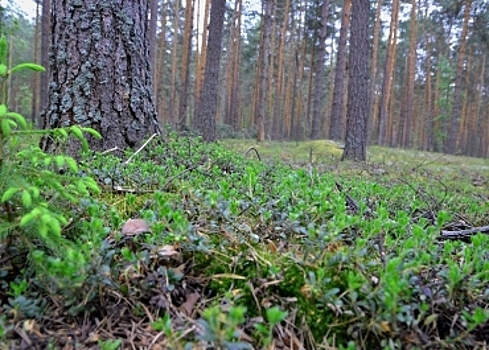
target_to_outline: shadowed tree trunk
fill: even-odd
[[[377,125],[377,119],[378,115],[377,111],[378,107],[378,102],[379,100],[376,91],[377,65],[378,58],[379,36],[380,34],[382,6],[383,0],[377,0],[377,4],[374,29],[373,40],[372,59],[370,67],[369,97],[369,113],[368,124],[369,122],[368,130],[369,136],[377,136],[377,131],[372,128],[372,125]]]
[[[123,149],[129,147],[136,147],[148,136],[159,131],[153,100],[149,44],[149,0],[141,0],[137,2],[128,0],[53,0],[51,8],[52,20],[50,63],[50,89],[47,113],[48,126],[52,128],[76,125],[94,128],[102,135],[102,139],[88,138],[92,150],[102,151],[115,147]],[[73,139],[67,146],[67,153],[75,155],[80,148],[79,141]],[[46,150],[52,150],[55,145],[48,139]]]
[[[382,88],[380,107],[378,122],[378,137],[377,141],[379,145],[383,145],[387,144],[388,128],[391,116],[389,116],[389,108],[393,81],[394,67],[396,58],[397,38],[398,18],[399,12],[400,0],[393,0],[393,6],[391,18],[387,48],[387,53]]]
[[[181,73],[181,90],[178,109],[177,127],[180,129],[186,124],[186,116],[189,99],[190,81],[190,57],[192,50],[193,22],[193,15],[194,1],[190,0],[186,0],[185,17],[185,26],[183,38],[184,43],[183,47]]]
[[[273,0],[263,0],[263,16],[262,37],[260,51],[259,82],[259,87],[255,122],[257,129],[257,141],[260,142],[264,141],[265,137],[265,120],[267,116],[267,103],[268,93],[267,89],[269,85],[268,82],[269,59],[270,53],[272,21]]]
[[[329,129],[329,138],[333,140],[342,140],[344,135],[344,129],[343,120],[345,88],[346,72],[346,57],[347,37],[350,18],[351,0],[346,0],[344,1],[340,33],[338,46],[334,82],[333,98]]]
[[[324,0],[321,6],[320,28],[318,32],[318,39],[319,41],[314,64],[314,89],[313,104],[311,128],[311,139],[319,139],[322,133],[324,117],[322,112],[323,112],[324,78],[324,68],[326,49],[327,23],[329,11],[329,0]]]
[[[157,87],[157,94],[155,97],[157,112],[160,125],[163,125],[167,123],[169,118],[166,106],[165,87],[163,75],[163,70],[165,65],[164,62],[166,56],[166,36],[167,30],[166,26],[167,20],[167,4],[163,3],[161,7],[160,24],[161,28],[158,48],[158,52],[156,64],[156,71],[157,79],[154,83]]]
[[[455,154],[457,145],[457,137],[462,109],[462,84],[465,56],[466,39],[468,31],[468,27],[470,16],[470,11],[472,0],[466,0],[465,5],[464,19],[460,41],[460,47],[458,55],[457,67],[453,95],[453,101],[452,114],[448,137],[446,144],[445,151],[450,154]]]
[[[369,90],[368,79],[369,43],[369,18],[370,4],[369,0],[354,0],[352,6],[349,65],[348,99],[345,146],[341,160],[346,160],[365,161],[366,157],[368,117],[368,94]]]
[[[289,25],[290,0],[286,0],[283,9],[283,19],[281,28],[279,32],[280,41],[278,46],[277,75],[277,81],[273,113],[272,135],[279,139],[283,139],[284,122],[284,110],[285,92],[284,94],[285,86],[285,79],[284,70],[286,58],[285,53],[285,48],[287,33]]]
[[[209,29],[208,38],[204,78],[202,90],[198,106],[197,117],[199,121],[204,140],[207,142],[212,142],[216,140],[216,124],[217,100],[220,62],[222,47],[221,49],[225,8],[226,0],[213,0],[211,4]]]
[[[411,8],[409,52],[407,58],[406,81],[401,112],[401,119],[400,123],[403,127],[403,133],[400,137],[400,142],[403,147],[411,147],[411,140],[412,126],[414,110],[414,85],[415,75],[416,53],[416,0],[412,0]]]

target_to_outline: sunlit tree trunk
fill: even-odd
[[[201,39],[198,35],[198,41],[200,44],[200,49],[198,46],[199,53],[196,54],[195,75],[196,79],[195,84],[195,104],[194,109],[195,109],[192,127],[196,128],[200,127],[200,121],[197,116],[200,100],[202,88],[202,83],[204,79],[205,71],[205,67],[207,51],[207,27],[208,23],[210,6],[211,0],[200,0],[205,2],[204,16],[203,23],[204,23],[203,30],[201,34]],[[198,8],[200,19],[200,5]]]
[[[468,27],[470,16],[470,12],[472,0],[466,0],[464,14],[464,18],[460,40],[460,48],[458,54],[457,66],[453,94],[453,101],[451,121],[445,151],[450,154],[455,154],[457,150],[457,138],[462,108],[462,84],[465,55],[466,39],[468,32]]]
[[[313,105],[312,114],[311,131],[310,136],[312,140],[321,138],[324,120],[323,108],[324,104],[323,102],[325,93],[324,82],[324,71],[326,48],[326,42],[329,8],[329,0],[324,0],[321,5],[321,15],[319,20],[320,22],[318,34],[318,39],[319,41],[317,51],[315,54],[314,71],[314,86]]]
[[[369,24],[370,0],[354,0],[352,7],[349,62],[348,100],[345,145],[342,160],[346,160],[365,161],[366,159],[368,116],[368,67],[370,55],[369,48]]]
[[[389,120],[389,108],[392,85],[392,81],[394,69],[397,44],[397,32],[399,8],[399,0],[393,0],[393,7],[392,11],[387,48],[385,68],[383,80],[378,123],[378,137],[377,141],[379,145],[385,145],[387,141],[387,137]]]
[[[330,116],[329,138],[335,140],[344,140],[344,127],[343,123],[345,87],[346,73],[346,60],[347,38],[350,19],[350,12],[352,0],[345,0],[344,3],[337,52],[336,66],[335,70],[332,108]]]

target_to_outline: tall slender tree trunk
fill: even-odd
[[[346,59],[347,37],[350,18],[350,12],[352,0],[345,0],[344,2],[338,46],[334,82],[333,98],[332,107],[330,118],[329,138],[335,140],[344,140],[344,127],[343,123],[344,105],[346,70]]]
[[[381,13],[383,0],[377,0],[377,5],[376,10],[374,30],[373,41],[372,59],[370,68],[369,99],[369,116],[368,120],[369,124],[368,131],[369,129],[369,138],[372,134],[372,125],[378,125],[377,119],[378,119],[378,99],[376,91],[377,79],[377,67],[378,55],[379,37],[381,25]],[[375,136],[377,136],[377,129],[375,132]]]
[[[161,28],[159,42],[158,52],[155,71],[156,79],[154,83],[157,87],[156,102],[156,106],[158,113],[158,118],[161,125],[162,125],[168,122],[168,113],[166,108],[167,104],[165,92],[164,76],[163,72],[165,64],[164,64],[166,49],[166,37],[167,29],[166,29],[168,13],[167,12],[167,3],[163,1],[161,8],[161,20],[160,18]]]
[[[411,140],[414,102],[414,85],[415,75],[416,53],[416,4],[417,0],[412,0],[411,5],[410,28],[409,50],[407,59],[406,72],[406,81],[402,103],[401,112],[401,122],[404,126],[404,134],[399,136],[402,137],[401,145],[405,147],[411,147]]]
[[[204,24],[203,29],[202,36],[199,41],[201,46],[196,49],[200,52],[196,55],[195,74],[196,78],[195,85],[195,100],[193,124],[192,124],[194,128],[200,128],[200,121],[197,116],[199,107],[199,104],[201,99],[202,83],[204,79],[207,50],[207,30],[209,15],[210,6],[211,0],[202,0],[205,1],[204,17],[203,22]],[[198,11],[200,12],[200,5]]]
[[[476,141],[476,146],[474,155],[481,157],[483,156],[483,142],[484,124],[483,115],[484,117],[483,109],[484,105],[483,101],[483,94],[485,83],[484,85],[485,81],[484,77],[485,73],[486,57],[488,55],[484,53],[482,61],[479,75],[480,79],[478,86],[478,91],[476,107],[477,121]]]
[[[460,47],[458,57],[454,88],[453,93],[453,104],[451,121],[445,151],[450,154],[455,154],[457,149],[457,138],[462,108],[462,91],[463,67],[465,59],[466,38],[468,33],[468,29],[472,0],[466,0],[464,14],[464,18],[460,40]]]
[[[329,0],[323,1],[321,6],[320,29],[318,32],[318,48],[316,52],[314,67],[314,89],[313,104],[311,128],[311,139],[318,139],[322,136],[322,132],[324,120],[323,107],[323,96],[325,91],[324,84],[324,71],[326,48],[326,43],[327,29],[329,10]]]
[[[426,45],[426,64],[427,70],[426,75],[425,94],[424,114],[426,130],[425,135],[424,141],[424,145],[423,149],[428,151],[432,151],[434,147],[434,109],[432,97],[432,73],[431,71],[432,67],[431,59],[432,53],[430,39],[430,35],[427,31],[425,35]]]
[[[268,83],[268,76],[270,52],[272,19],[273,0],[263,0],[263,17],[262,38],[260,52],[260,76],[257,108],[255,121],[257,129],[257,141],[260,142],[264,141],[265,137],[265,124],[267,116]]]
[[[185,17],[185,26],[183,39],[184,43],[183,48],[183,53],[181,71],[181,89],[178,112],[177,126],[180,130],[184,124],[186,126],[186,114],[189,101],[190,89],[190,57],[192,50],[191,46],[193,33],[193,16],[194,0],[186,0]]]
[[[172,46],[172,51],[171,78],[170,92],[169,111],[169,119],[172,124],[176,124],[178,115],[178,99],[180,87],[177,81],[178,63],[180,59],[178,47],[179,47],[180,16],[180,8],[181,0],[176,0],[175,4],[174,13],[173,23]]]
[[[368,67],[370,54],[369,49],[369,24],[370,0],[353,0],[352,9],[349,64],[348,100],[346,130],[345,145],[342,160],[366,161],[368,115]]]
[[[276,94],[274,102],[272,133],[280,138],[283,138],[283,127],[284,121],[283,110],[283,106],[285,98],[285,78],[284,74],[285,60],[285,47],[288,27],[290,6],[291,4],[291,0],[286,0],[283,10],[284,16],[280,32],[280,38],[278,50],[277,69],[277,77]]]
[[[206,142],[214,142],[216,139],[216,120],[218,89],[220,61],[221,58],[223,26],[226,0],[213,0],[211,5],[209,29],[209,36],[208,40],[204,80],[197,115],[200,122],[203,137]]]
[[[379,125],[378,128],[378,138],[377,143],[380,145],[385,145],[387,141],[387,137],[389,120],[389,108],[393,75],[397,43],[397,32],[399,8],[400,4],[399,5],[400,0],[393,0],[393,6],[390,25],[388,41],[386,62],[385,67],[382,89],[380,107],[380,112],[378,120]]]
[[[232,111],[235,107],[235,102],[233,92],[235,89],[236,85],[239,85],[235,75],[237,71],[236,66],[238,63],[237,57],[239,57],[240,27],[239,27],[241,15],[241,4],[242,0],[235,0],[234,8],[231,23],[230,35],[228,39],[228,60],[226,68],[226,88],[225,109],[223,119],[224,123],[231,126],[233,123],[233,113]]]
[[[150,15],[149,30],[150,52],[151,67],[152,71],[153,88],[153,92],[154,96],[157,96],[157,85],[158,79],[157,81],[156,66],[156,57],[157,35],[157,31],[158,9],[158,0],[150,0]]]

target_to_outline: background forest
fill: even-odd
[[[482,157],[487,157],[489,150],[489,128],[486,57],[488,50],[489,4],[482,0],[439,0],[387,1],[372,1],[370,33],[371,54],[369,98],[369,143]],[[264,0],[262,4],[237,0],[226,3],[218,88],[217,124],[220,138],[244,137],[277,140],[331,139],[343,141],[345,129],[348,70],[348,32],[351,1]],[[209,22],[209,0],[188,0],[184,1],[154,1],[152,6],[153,30],[152,40],[154,88],[159,120],[177,127],[197,128],[196,105],[201,93],[207,52],[205,23]],[[42,62],[48,68],[49,13],[38,2],[36,18],[28,18],[11,2],[2,12],[2,24],[8,29],[13,60]],[[9,104],[42,126],[44,121],[37,120],[46,101],[48,72],[39,77],[27,72],[14,78],[9,86]]]
[[[234,0],[45,0],[32,3],[32,15],[23,14],[17,2],[2,2],[0,12],[0,52],[0,349],[159,349],[300,350],[489,349],[489,133],[488,64],[489,2],[482,0],[324,0]]]

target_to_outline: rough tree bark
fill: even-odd
[[[51,5],[52,21],[50,61],[50,87],[47,113],[48,127],[52,128],[76,125],[95,128],[103,137],[99,140],[88,137],[92,150],[102,151],[115,147],[122,149],[136,147],[148,136],[158,131],[158,124],[153,100],[149,45],[149,31],[148,24],[149,0],[132,1],[128,0],[53,0]],[[67,144],[67,154],[76,154],[80,146],[76,139]],[[56,145],[49,139],[45,149],[52,150]]]
[[[369,89],[368,80],[369,48],[369,22],[370,0],[354,0],[352,6],[351,28],[350,41],[348,96],[347,117],[346,127],[345,148],[342,156],[342,160],[348,159],[358,161],[366,161],[367,136],[368,118],[368,97]]]

